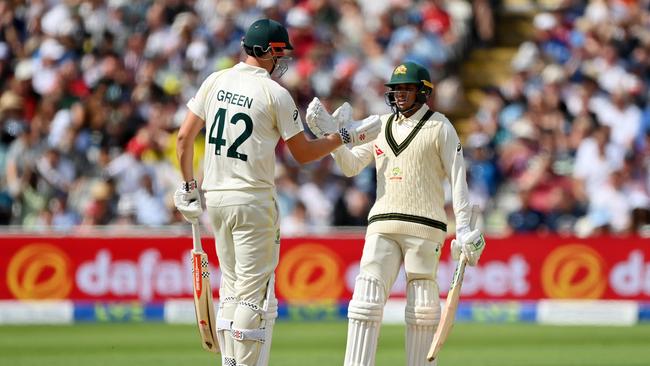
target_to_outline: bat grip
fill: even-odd
[[[200,228],[198,223],[192,223],[192,225],[193,247],[194,251],[203,251],[201,241]]]

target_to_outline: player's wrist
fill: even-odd
[[[184,191],[189,193],[190,192],[198,188],[198,184],[196,180],[194,179],[192,179],[188,181],[183,181],[181,185],[181,189]]]
[[[351,142],[351,137],[352,139],[350,132],[347,128],[343,127],[341,127],[338,131],[337,133],[338,137],[341,142],[341,144],[347,144]]]
[[[461,236],[465,235],[471,231],[469,227],[467,226],[458,226],[456,230],[457,238]]]
[[[345,143],[344,142],[339,131],[337,131],[326,134],[324,137],[336,143],[339,147],[343,145]]]

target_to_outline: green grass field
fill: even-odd
[[[158,324],[83,324],[72,326],[0,326],[0,364],[13,366],[30,365],[38,366],[77,365],[89,366],[110,365],[164,366],[169,365],[220,365],[217,357],[200,349],[198,333],[193,326]],[[628,327],[553,327],[524,324],[506,325],[480,324],[458,324],[440,356],[439,365],[488,366],[567,366],[571,365],[608,366],[646,366],[650,364],[650,324]],[[341,365],[345,346],[346,324],[342,322],[312,323],[279,322],[275,328],[271,361],[272,366],[302,366]],[[405,365],[403,340],[404,326],[383,326],[377,358],[377,366]]]

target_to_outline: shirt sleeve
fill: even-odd
[[[207,98],[209,93],[216,81],[218,77],[222,72],[215,72],[210,75],[201,85],[195,96],[190,99],[186,104],[189,110],[204,121],[206,121],[206,104]]]
[[[285,141],[303,131],[303,126],[300,114],[294,101],[289,92],[283,88],[278,88],[278,92],[276,94],[275,106],[277,122],[277,128],[281,136]]]
[[[462,147],[458,135],[450,122],[446,121],[440,129],[438,139],[440,155],[445,173],[450,182],[452,197],[453,208],[456,220],[456,228],[462,227],[469,228],[471,211],[469,200],[468,188],[466,180],[466,171]]]
[[[360,173],[373,159],[373,143],[370,142],[365,144],[353,147],[352,149],[348,149],[347,147],[343,146],[337,149],[331,154],[337,164],[343,173],[348,177],[354,176]]]

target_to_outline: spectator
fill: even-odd
[[[93,218],[84,220],[88,224],[138,221],[133,202],[136,191],[155,201],[165,222],[178,223],[177,214],[169,204],[174,180],[178,181],[174,151],[176,116],[186,113],[181,102],[195,94],[199,79],[239,61],[242,31],[263,14],[285,22],[294,40],[297,56],[305,55],[282,80],[302,109],[316,95],[329,107],[350,99],[357,117],[386,110],[383,98],[385,76],[401,58],[420,62],[433,72],[445,108],[456,109],[459,98],[450,98],[444,85],[457,85],[454,65],[464,53],[473,21],[480,41],[488,45],[493,35],[490,8],[496,1],[415,0],[406,2],[382,1],[260,1],[256,2],[172,1],[81,1],[74,6],[67,2],[0,2],[3,18],[0,51],[0,203],[0,222],[20,224],[63,221],[66,226],[89,212]],[[642,197],[650,197],[650,105],[648,101],[650,78],[650,41],[648,0],[634,2],[578,1],[533,18],[534,36],[520,48],[512,63],[513,77],[504,84],[488,88],[465,141],[471,193],[490,215],[531,217],[524,229],[567,232],[597,197],[599,188],[637,198],[628,213],[629,232],[640,230],[647,221],[649,206]],[[340,176],[328,162],[312,168],[311,175],[293,172],[291,159],[280,145],[278,155],[278,200],[282,216],[291,215],[300,200],[307,208],[307,221],[315,225],[365,225],[365,211],[374,198],[374,180],[353,181]],[[114,186],[107,201],[93,186],[108,179]],[[620,187],[609,173],[620,171]],[[567,179],[575,182],[575,190],[566,191]],[[153,197],[145,176],[152,177]]]
[[[487,135],[489,153],[493,154],[503,180],[495,194],[487,199],[488,212],[507,219],[515,231],[576,233],[583,235],[601,232],[632,233],[641,232],[647,218],[649,186],[646,159],[637,157],[647,153],[646,142],[647,123],[644,112],[648,110],[648,42],[647,21],[650,10],[648,2],[616,2],[592,1],[587,5],[578,3],[561,7],[551,13],[539,13],[532,19],[535,32],[532,40],[521,45],[511,64],[514,73],[512,78],[499,87],[499,94],[491,90],[483,100],[471,127],[472,134]],[[615,208],[605,197],[624,199]],[[471,174],[473,165],[480,166],[481,162],[469,159]],[[624,217],[613,219],[613,211]]]
[[[78,215],[73,211],[68,208],[66,195],[57,195],[50,200],[49,205],[49,211],[52,215],[52,226],[57,230],[65,231],[69,230],[80,223],[80,219]]]
[[[303,236],[313,232],[314,229],[308,217],[306,207],[301,201],[297,201],[294,206],[293,211],[281,220],[281,228],[280,230],[283,236]]]
[[[139,224],[149,226],[161,226],[167,224],[170,220],[167,208],[165,204],[163,195],[156,191],[154,187],[154,180],[152,174],[145,174],[142,178],[142,183],[140,189],[133,194],[133,203],[135,210],[136,223]]]

